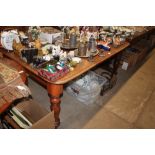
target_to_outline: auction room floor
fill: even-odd
[[[155,118],[152,120],[146,118],[145,121],[138,125],[134,122],[134,123],[122,118],[113,112],[106,108],[105,109],[105,105],[107,105],[109,100],[113,97],[133,74],[135,72],[141,67],[142,67],[145,62],[145,61],[140,63],[126,71],[121,69],[119,69],[118,76],[118,80],[116,85],[102,97],[100,97],[96,103],[87,105],[78,101],[73,97],[69,95],[66,91],[64,91],[61,104],[61,111],[60,116],[61,122],[60,129],[71,129],[76,128],[74,129],[89,128],[155,128],[155,123],[153,123],[153,121],[155,122]],[[29,79],[29,86],[32,92],[34,99],[43,106],[50,111],[49,105],[49,98],[46,90],[35,82],[33,80]],[[137,114],[137,119],[144,117],[143,115],[143,111],[145,111],[145,106],[149,106],[148,105],[148,101],[151,106],[154,104],[154,100],[150,101],[151,100],[148,100]],[[94,118],[98,113],[102,109],[102,111],[105,111],[101,115],[102,119],[94,119]],[[149,71],[150,73],[154,72],[154,70],[155,66],[151,66]],[[155,49],[154,50],[150,53],[155,53]],[[155,79],[155,76],[152,76],[153,80]],[[100,121],[100,123],[98,122],[96,126],[96,121]],[[130,91],[129,93],[129,99],[130,97]],[[147,70],[148,72],[148,67]]]

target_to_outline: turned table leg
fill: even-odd
[[[57,128],[60,124],[60,120],[59,116],[61,108],[60,107],[61,100],[60,97],[63,91],[63,85],[59,85],[48,83],[47,88],[50,99],[51,107],[51,111],[54,111],[55,123],[55,127]]]

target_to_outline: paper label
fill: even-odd
[[[123,62],[122,67],[123,70],[127,70],[128,66],[128,63],[127,62]]]

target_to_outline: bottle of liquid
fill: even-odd
[[[96,41],[94,37],[93,36],[92,34],[91,37],[89,39],[88,50],[91,52],[95,52],[96,50]]]

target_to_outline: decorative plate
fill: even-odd
[[[8,50],[13,50],[12,46],[13,44],[13,40],[15,39],[18,44],[20,41],[18,34],[17,34],[14,32],[8,31],[10,32],[3,32],[1,35],[1,43],[4,48]]]

